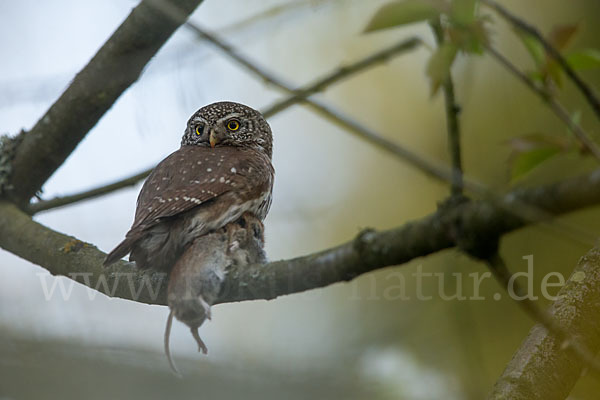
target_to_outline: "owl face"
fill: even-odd
[[[271,158],[272,148],[272,135],[270,127],[262,115],[257,111],[242,104],[231,102],[218,102],[203,107],[193,114],[188,121],[182,140],[181,145],[194,145],[210,147],[223,146],[248,147],[256,147],[262,150]]]

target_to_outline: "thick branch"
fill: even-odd
[[[507,211],[514,202],[530,204],[550,214],[557,215],[600,203],[600,169],[589,174],[550,185],[520,190],[507,194],[504,198],[504,207],[499,207],[487,201],[469,202],[448,206],[429,216],[395,229],[380,232],[366,231],[353,241],[318,253],[298,258],[230,270],[218,303],[256,299],[271,299],[278,296],[326,286],[335,283],[349,280],[361,274],[389,266],[402,264],[414,259],[473,240],[479,242],[486,237],[495,237],[525,225],[526,221]],[[158,274],[141,273],[122,261],[112,268],[102,269],[105,254],[93,246],[54,231],[36,222],[12,204],[0,202],[0,247],[49,270],[52,274],[65,275],[108,295],[153,304],[165,304],[166,286]],[[148,285],[158,291],[154,294],[149,292]],[[147,285],[138,294],[140,285]]]
[[[563,342],[547,331],[542,325],[538,324],[532,328],[528,336],[517,351],[494,387],[489,399],[537,399],[552,400],[565,399],[582,374],[583,360],[565,349]],[[595,353],[600,349],[600,248],[594,248],[586,256],[582,257],[567,283],[558,293],[558,298],[549,310],[556,322],[574,339]]]
[[[91,244],[85,243],[75,238],[55,231],[34,221],[26,214],[11,203],[4,201],[0,203],[0,246],[6,250],[46,269],[54,275],[61,275],[66,276],[112,297],[124,298],[150,304],[166,304],[166,274],[154,273],[143,273],[136,269],[133,264],[120,261],[112,268],[103,268],[103,262],[106,255]],[[148,290],[140,290],[144,285],[156,288],[157,292],[155,296]],[[139,290],[140,294],[136,295]]]
[[[156,9],[155,0],[143,0],[133,11],[71,83],[67,89],[30,131],[25,133],[22,142],[17,149],[13,163],[13,172],[11,178],[13,189],[11,196],[18,204],[23,205],[36,193],[116,100],[140,75],[144,67],[202,0],[168,0],[181,11],[180,17],[165,16],[162,12]]]
[[[568,348],[583,364],[583,365],[597,375],[600,374],[600,365],[595,361],[594,356],[597,350],[588,348],[586,344],[580,342],[577,338],[572,336],[568,329],[567,329],[548,312],[542,308],[535,301],[528,297],[527,290],[522,287],[517,281],[511,282],[512,275],[501,256],[497,253],[490,257],[487,261],[493,274],[502,287],[511,295],[511,285],[515,296],[514,301],[533,319],[548,331],[563,348]]]

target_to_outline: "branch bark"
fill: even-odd
[[[24,134],[21,143],[18,147],[12,165],[13,170],[10,180],[12,188],[10,196],[19,206],[25,206],[30,199],[65,160],[87,133],[128,87],[137,80],[145,66],[172,34],[203,0],[168,0],[181,11],[178,17],[167,16],[157,9],[156,0],[143,0],[130,14],[90,61],[78,74],[66,90],[32,129]]]
[[[488,399],[558,400],[567,398],[571,390],[580,377],[583,369],[583,361],[571,352],[567,351],[563,343],[544,328],[542,324],[537,324],[532,329],[510,362],[490,393]],[[595,354],[600,350],[600,248],[596,247],[582,257],[566,284],[558,293],[558,298],[550,308],[550,313],[557,324],[567,332],[572,339],[585,346]]]
[[[413,259],[456,246],[472,246],[476,243],[486,244],[486,238],[494,238],[525,225],[529,222],[509,211],[511,205],[525,203],[543,210],[549,215],[558,215],[600,203],[600,169],[591,173],[550,185],[513,191],[504,196],[502,206],[484,200],[445,206],[429,216],[388,231],[365,231],[353,240],[333,248],[298,258],[230,269],[217,303],[259,299],[271,299],[281,295],[299,292],[353,279],[362,274],[385,267],[403,264]],[[12,203],[0,201],[0,247],[45,268],[53,274],[66,276],[110,296],[123,298],[151,304],[166,304],[166,276],[156,273],[137,271],[130,263],[120,262],[106,270],[102,266],[105,254],[92,245],[54,231],[34,221]]]

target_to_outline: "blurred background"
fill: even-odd
[[[206,394],[208,398],[288,398],[480,399],[485,396],[533,324],[491,278],[483,281],[480,290],[483,300],[443,300],[459,290],[456,272],[460,272],[462,295],[472,296],[472,273],[483,274],[486,267],[451,250],[325,288],[271,300],[218,305],[200,333],[209,348],[208,356],[200,356],[186,326],[174,324],[171,347],[185,379],[172,377],[162,353],[167,308],[106,297],[0,250],[0,398],[146,398]],[[345,242],[365,228],[388,229],[432,213],[449,189],[398,159],[371,146],[299,105],[272,117],[276,179],[273,205],[266,222],[267,255],[273,260],[307,254]],[[205,104],[230,99],[262,110],[284,95],[246,72],[182,26],[152,61],[138,82],[122,96],[45,186],[42,198],[73,193],[123,178],[153,165],[177,148],[188,116]],[[372,15],[386,1],[334,0],[205,0],[190,19],[220,34],[243,53],[299,87],[348,61],[355,61],[397,41],[416,35],[432,46],[434,41],[427,25],[420,24],[368,34],[361,33]],[[0,133],[16,134],[20,129],[30,129],[134,7],[134,0],[0,1]],[[461,113],[465,174],[497,191],[554,180],[592,168],[594,164],[575,155],[558,156],[516,183],[509,182],[509,138],[529,133],[564,134],[565,129],[539,99],[488,56],[460,57],[453,70]],[[317,96],[374,130],[437,163],[448,164],[443,97],[432,97],[424,68],[432,50],[422,47],[358,74]],[[36,221],[109,251],[120,241],[131,224],[139,185],[101,198],[37,215]],[[557,270],[566,276],[592,244],[556,229],[530,227],[505,236],[500,247],[512,272],[527,269],[526,255],[534,256],[534,288],[539,288],[543,275]],[[558,25],[581,23],[572,49],[600,46],[600,3],[595,0],[508,0],[501,3],[545,32]],[[489,11],[494,45],[524,70],[534,67],[530,57],[509,27]],[[559,97],[571,111],[580,110],[582,126],[594,133],[598,125],[580,96],[568,82]],[[592,208],[566,216],[561,221],[589,233],[600,228],[600,211]],[[574,399],[592,399],[600,390],[599,382],[584,376],[571,394]],[[437,275],[424,281],[423,293],[432,299],[416,299],[414,273],[419,270]],[[584,78],[596,89],[600,83],[599,72],[582,72]]]

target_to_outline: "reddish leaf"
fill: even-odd
[[[571,42],[577,32],[579,28],[579,24],[574,24],[570,25],[563,25],[555,27],[553,29],[548,36],[549,43],[553,45],[557,50],[561,51],[565,49]]]

